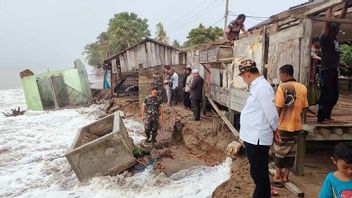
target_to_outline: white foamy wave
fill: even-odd
[[[25,115],[14,117],[0,117],[0,197],[67,197],[71,198],[82,197],[178,197],[209,197],[213,190],[230,176],[230,169],[231,159],[221,165],[214,167],[197,167],[182,171],[169,178],[163,175],[153,175],[150,165],[144,172],[125,178],[121,175],[110,177],[100,177],[84,182],[79,182],[76,177],[64,155],[67,150],[71,145],[78,129],[90,123],[95,120],[95,111],[100,107],[92,106],[88,108],[68,109],[53,111],[27,111]],[[11,108],[19,105],[25,109],[25,103],[22,90],[10,90],[0,91],[0,110]],[[143,132],[144,128],[142,124],[135,121],[126,119],[125,123],[130,135],[136,143],[144,139]]]

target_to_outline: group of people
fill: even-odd
[[[166,102],[168,106],[177,105],[179,88],[179,76],[171,66],[167,65],[164,68],[163,75],[159,75],[158,73],[153,74],[152,88],[149,95],[145,97],[143,106],[141,110],[142,119],[144,122],[145,127],[145,131],[148,143],[155,143],[160,120],[163,120],[163,110],[161,106],[163,102],[162,97],[162,91],[165,90]],[[183,91],[184,107],[189,110],[193,109],[194,117],[195,122],[200,120],[200,114],[201,106],[203,95],[203,87],[204,81],[200,75],[198,69],[193,69],[193,71],[189,65],[185,69],[184,78],[183,85],[182,83]]]
[[[302,114],[308,109],[309,105],[307,95],[308,92],[306,86],[296,81],[293,76],[294,72],[292,65],[285,65],[279,68],[279,75],[281,82],[275,94],[271,86],[260,73],[254,61],[248,59],[241,62],[239,68],[239,74],[243,79],[244,82],[250,86],[250,93],[245,106],[241,113],[240,122],[240,137],[243,141],[246,149],[246,153],[250,164],[250,173],[256,186],[253,195],[254,198],[263,198],[270,197],[273,192],[270,182],[268,169],[269,157],[269,149],[273,144],[274,158],[274,162],[276,169],[273,179],[272,185],[280,187],[289,180],[289,170],[294,164],[297,146],[297,139],[298,135],[302,129],[301,118]],[[318,80],[319,91],[318,108],[317,123],[328,124],[335,121],[331,116],[332,111],[338,100],[339,93],[338,82],[339,50],[339,46],[337,40],[337,36],[339,32],[339,23],[325,23],[320,37],[313,38],[312,47],[312,66],[309,78],[309,85]],[[329,173],[325,179],[319,195],[320,198],[347,197],[352,197],[352,142],[341,142],[335,148],[334,154],[331,159],[337,168],[337,171]],[[346,15],[349,3],[346,2],[339,17],[343,19]],[[327,10],[326,17],[332,17],[332,8]],[[315,103],[310,100],[310,104]]]
[[[272,192],[268,169],[269,157],[269,150],[273,144],[274,162],[276,169],[272,184],[281,188],[289,179],[289,170],[294,164],[297,146],[297,138],[302,129],[302,123],[301,116],[308,108],[311,103],[308,102],[308,91],[305,85],[298,82],[294,79],[294,67],[288,64],[280,67],[279,72],[281,83],[275,93],[268,81],[262,76],[257,67],[255,62],[249,59],[244,59],[239,66],[239,75],[250,88],[249,96],[240,116],[240,138],[244,143],[250,166],[250,174],[255,183],[254,198],[262,198],[271,197]],[[317,101],[319,105],[317,121],[324,124],[334,122],[330,114],[338,99],[338,75],[339,53],[338,43],[336,38],[339,31],[339,24],[333,23],[325,23],[320,37],[313,38],[312,55],[314,69],[310,71],[310,83],[319,74],[320,97]],[[164,66],[163,82],[154,83],[150,95],[145,98],[141,116],[145,121],[145,128],[148,142],[155,142],[159,123],[159,117],[163,116],[161,106],[162,102],[161,95],[162,88],[166,89],[167,105],[177,104],[179,80],[178,74],[169,66]],[[352,197],[352,142],[341,142],[336,147],[332,159],[333,163],[337,165],[337,171],[328,174],[318,197]],[[193,109],[195,120],[200,120],[200,107],[204,81],[199,75],[199,70],[188,67],[185,70],[185,77],[183,82],[184,100],[185,109]],[[241,14],[230,24],[225,32],[228,39],[232,41],[238,39],[240,31],[247,33],[244,27],[245,15]],[[342,18],[346,17],[348,3],[346,3],[340,16]],[[332,8],[327,11],[326,17],[332,17]],[[321,48],[321,53],[317,51]]]
[[[297,146],[297,138],[302,129],[301,118],[302,113],[308,108],[307,89],[304,85],[296,81],[293,76],[294,70],[292,65],[285,65],[279,68],[279,74],[281,82],[275,94],[271,86],[260,73],[254,61],[248,59],[241,62],[239,68],[239,74],[242,78],[244,82],[250,86],[250,93],[245,106],[241,112],[240,121],[240,138],[244,143],[248,160],[250,165],[250,174],[256,186],[253,195],[254,198],[264,198],[269,197],[276,192],[271,186],[268,168],[270,147],[273,145],[274,157],[274,163],[276,167],[276,172],[272,179],[272,185],[278,187],[283,187],[285,182],[288,182],[290,169],[294,164]],[[344,197],[352,197],[352,142],[342,142],[336,146],[332,160],[337,167],[337,171],[328,174],[325,180],[319,197],[323,198]]]

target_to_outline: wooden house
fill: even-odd
[[[186,53],[181,51],[178,49],[154,39],[146,38],[145,39],[134,45],[104,60],[104,64],[108,67],[111,72],[111,76],[112,92],[117,87],[125,85],[129,82],[134,84],[128,84],[127,86],[135,85],[139,87],[139,97],[141,102],[145,95],[148,94],[153,80],[152,74],[156,72],[161,72],[163,66],[168,65],[173,66],[180,75],[186,62]]]
[[[245,105],[248,94],[248,88],[238,75],[238,66],[240,61],[245,58],[249,58],[256,61],[258,68],[267,80],[275,87],[279,82],[278,71],[279,67],[285,64],[289,64],[293,65],[295,70],[294,77],[300,82],[307,85],[309,70],[311,63],[311,40],[313,36],[320,35],[324,22],[330,21],[334,22],[338,22],[342,24],[338,40],[344,42],[352,40],[352,15],[350,8],[346,19],[331,19],[325,18],[324,13],[328,7],[333,7],[334,14],[338,14],[342,7],[345,1],[341,0],[333,0],[329,1],[320,1],[308,2],[291,8],[285,11],[270,17],[269,19],[249,29],[249,35],[236,40],[231,49],[223,44],[216,44],[210,45],[204,49],[190,50],[190,59],[187,54],[187,61],[193,61],[197,59],[199,67],[203,69],[203,76],[207,82],[206,93],[208,98],[220,105],[228,109],[229,120],[235,127],[239,128],[239,115]],[[302,133],[299,138],[299,149],[297,161],[296,173],[303,174],[303,159],[306,140],[315,141],[352,140],[352,101],[351,97],[352,91],[349,91],[348,95],[341,96],[339,102],[333,112],[333,115],[340,123],[328,125],[321,125],[316,122],[316,117],[308,117],[304,126],[305,133]]]

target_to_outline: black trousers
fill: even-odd
[[[335,70],[321,71],[320,74],[320,95],[319,99],[318,118],[317,122],[321,122],[327,119],[331,119],[331,115],[332,111],[338,100],[339,94],[338,77],[338,73],[337,69],[333,69]]]
[[[176,89],[172,89],[172,103],[173,101],[174,105],[177,105],[177,100],[178,100],[177,96],[177,92],[178,88],[174,88]]]
[[[194,120],[198,121],[199,119],[200,121],[200,111],[201,99],[191,99],[192,106],[194,114]]]
[[[251,144],[246,142],[244,142],[246,150],[248,161],[249,159],[250,169],[250,173],[253,180],[255,184],[255,189],[253,194],[253,198],[270,198],[271,196],[271,191],[269,174],[268,167],[269,160],[269,156],[268,151],[269,153],[270,146],[256,145]]]
[[[184,105],[186,108],[190,108],[191,106],[190,92],[184,92],[184,99],[183,97],[184,101]]]

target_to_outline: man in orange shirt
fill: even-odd
[[[302,84],[297,82],[293,77],[294,71],[292,65],[285,65],[280,68],[279,72],[280,80],[282,81],[277,90],[275,98],[275,104],[277,108],[279,117],[278,129],[275,133],[274,150],[275,155],[274,160],[276,168],[276,172],[273,180],[276,187],[283,187],[282,182],[288,182],[289,170],[294,164],[297,147],[297,138],[299,133],[302,129],[301,118],[302,112],[308,108],[307,91],[306,87]]]

